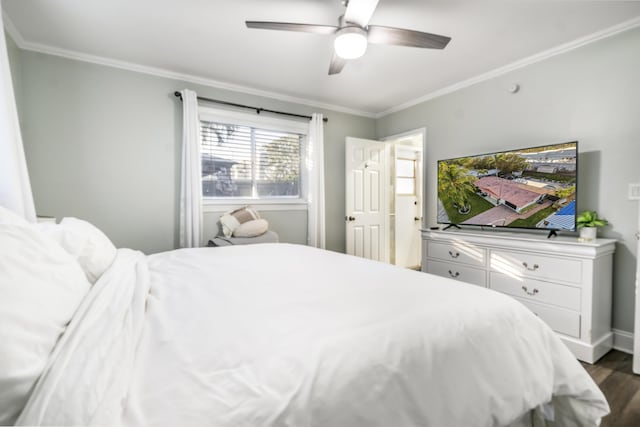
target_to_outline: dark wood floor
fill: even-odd
[[[585,368],[599,386],[605,395],[611,408],[611,414],[603,419],[601,427],[640,427],[640,376],[632,373],[632,355],[614,350],[606,355],[594,365],[582,363]]]

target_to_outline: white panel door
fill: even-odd
[[[379,141],[347,137],[345,157],[346,161],[346,210],[345,214],[346,226],[346,253],[370,259],[388,262],[389,252],[387,241],[388,214],[387,201],[388,182],[387,159],[387,144]]]
[[[407,268],[415,268],[420,265],[421,243],[421,234],[420,229],[421,225],[418,208],[418,201],[416,196],[406,195],[395,195],[395,265]]]

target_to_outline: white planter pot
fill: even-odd
[[[583,241],[591,241],[596,239],[597,233],[597,228],[595,227],[584,227],[580,229],[580,239]]]

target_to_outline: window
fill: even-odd
[[[236,120],[211,120],[201,115],[202,188],[203,197],[222,199],[298,199],[302,197],[301,180],[302,145],[305,135],[282,127],[277,130],[277,121],[272,120],[276,125],[262,127]]]
[[[396,194],[403,195],[415,195],[415,179],[416,161],[407,159],[397,159],[396,164]]]

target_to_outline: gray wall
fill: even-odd
[[[330,119],[325,126],[325,147],[327,210],[327,248],[344,252],[344,141],[346,136],[372,138],[376,130],[373,119],[239,93],[22,50],[19,57],[21,96],[21,118],[25,148],[37,212],[43,215],[80,217],[96,224],[120,247],[130,247],[149,253],[173,249],[177,246],[181,124],[181,103],[172,95],[175,90],[191,88],[201,96],[216,98],[302,114],[321,112]],[[306,244],[306,211],[267,212],[264,216],[271,222],[271,229],[279,233],[282,241]],[[213,230],[220,213],[206,213],[205,231]]]
[[[557,142],[579,140],[579,210],[595,209],[612,223],[601,235],[619,239],[614,265],[614,299],[613,322],[615,328],[628,331],[633,330],[636,245],[634,234],[638,228],[638,202],[627,201],[627,184],[640,181],[640,28],[586,46],[510,73],[387,116],[377,121],[377,136],[381,137],[420,127],[427,127],[425,159],[427,173],[425,177],[427,224],[436,224],[436,161],[440,159]],[[506,89],[512,83],[521,84],[521,91],[511,95]]]

